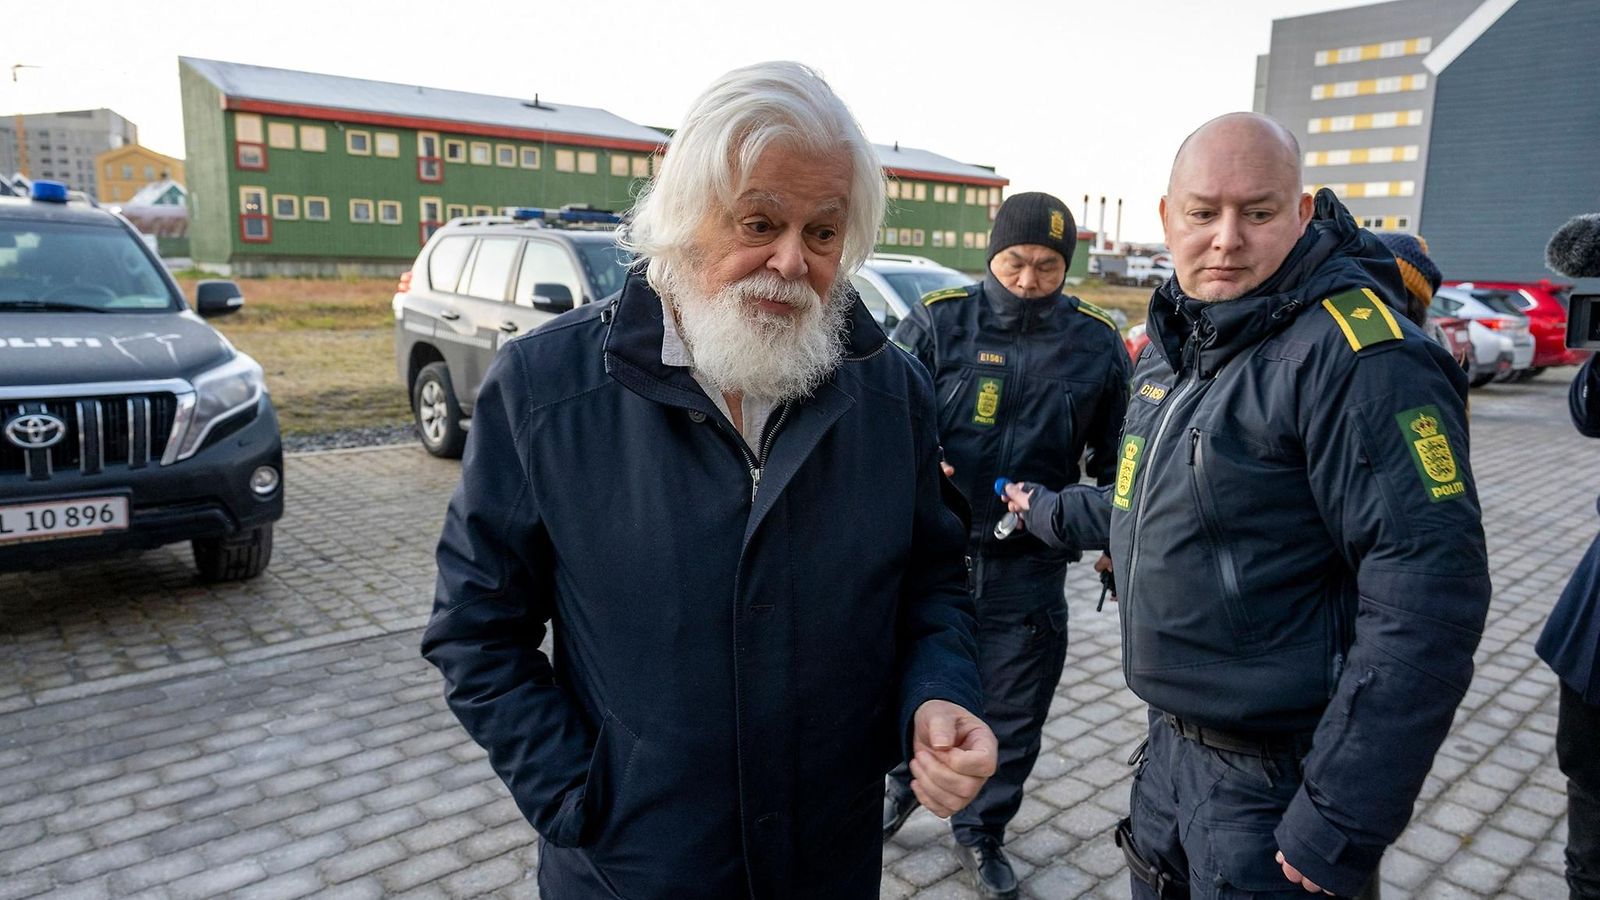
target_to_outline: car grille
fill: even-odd
[[[47,449],[25,449],[0,435],[0,476],[23,475],[30,480],[45,480],[77,474],[92,475],[111,469],[137,469],[160,464],[171,434],[178,407],[175,394],[165,392],[131,395],[31,400],[8,400],[0,404],[0,421],[8,422],[20,415],[46,413],[65,423],[65,436]]]

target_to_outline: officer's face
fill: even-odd
[[[1214,122],[1195,134],[1175,161],[1167,195],[1161,199],[1160,212],[1179,284],[1188,296],[1212,301],[1237,299],[1259,286],[1278,269],[1305,229],[1313,210],[1313,199],[1301,190],[1298,160],[1281,138],[1257,121],[1239,119]]]
[[[1064,282],[1066,268],[1065,261],[1060,253],[1042,245],[1022,244],[1009,247],[996,254],[989,264],[990,271],[1009,292],[1023,299],[1035,299],[1053,295]]]
[[[754,165],[731,209],[715,210],[701,226],[696,243],[694,266],[699,270],[701,294],[712,297],[728,286],[755,274],[770,273],[790,282],[804,281],[819,298],[828,298],[838,273],[843,244],[851,172],[849,160],[842,154],[819,156],[780,145],[768,148]],[[791,304],[772,298],[753,301],[762,313],[779,317],[797,313]]]

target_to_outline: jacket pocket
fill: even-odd
[[[940,424],[941,434],[947,434],[952,426],[956,424],[955,418],[960,408],[959,402],[966,392],[966,385],[970,382],[972,373],[970,369],[962,367],[953,380],[947,382],[940,387],[938,420]]]
[[[588,846],[598,841],[606,833],[611,818],[627,785],[637,748],[638,737],[607,708],[591,756],[584,790],[583,805],[584,820],[581,835],[581,845]]]
[[[1214,491],[1213,474],[1207,470],[1209,452],[1205,433],[1192,427],[1189,432],[1189,456],[1193,497],[1208,545],[1211,550],[1226,614],[1236,640],[1243,647],[1254,647],[1262,638],[1257,634],[1244,601],[1239,570],[1231,545],[1218,517],[1218,501]]]

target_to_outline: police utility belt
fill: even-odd
[[[1305,756],[1311,749],[1313,733],[1309,731],[1299,732],[1237,732],[1200,726],[1169,713],[1163,713],[1163,719],[1181,737],[1212,749],[1260,757],[1278,756],[1292,754],[1297,758]]]

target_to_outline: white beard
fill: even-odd
[[[804,281],[786,281],[771,271],[751,275],[708,297],[694,289],[675,271],[667,272],[666,293],[677,314],[681,335],[693,358],[694,369],[722,390],[778,403],[807,397],[837,368],[844,354],[844,336],[848,320],[847,289],[843,280],[831,290],[826,302]],[[763,298],[789,304],[795,311],[788,314],[765,313],[756,303]]]

